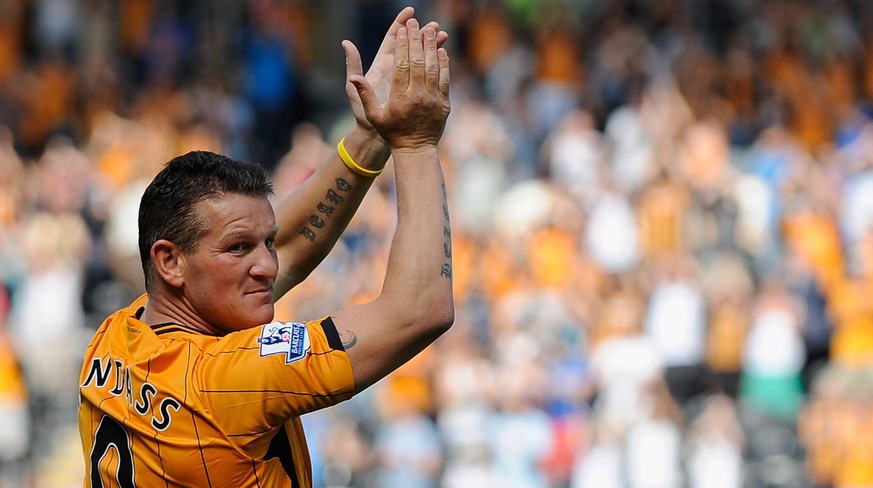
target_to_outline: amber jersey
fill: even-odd
[[[330,317],[305,323],[273,323],[219,337],[210,336],[178,324],[148,325],[137,319],[145,302],[144,296],[108,318],[96,332],[86,352],[80,378],[79,427],[85,460],[85,487],[311,487],[311,464],[299,415],[347,400],[355,390],[350,362]]]

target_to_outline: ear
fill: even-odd
[[[150,256],[157,275],[163,281],[173,287],[178,288],[182,287],[185,281],[183,272],[184,266],[184,258],[179,248],[172,242],[165,239],[160,239],[153,244],[150,251]]]

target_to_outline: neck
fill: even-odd
[[[169,293],[165,290],[158,289],[148,292],[148,299],[140,320],[151,326],[166,323],[175,323],[195,329],[209,335],[220,336],[224,334],[197,315],[189,302],[179,293]]]

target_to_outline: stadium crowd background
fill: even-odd
[[[305,416],[318,486],[367,488],[798,487],[873,487],[873,94],[873,14],[864,0],[505,0],[412,2],[422,19],[437,18],[451,35],[453,110],[442,144],[452,209],[457,317],[455,328],[411,363],[346,404]],[[136,241],[136,210],[144,184],[168,158],[192,149],[208,149],[262,162],[276,175],[277,200],[308,176],[330,151],[347,123],[341,38],[352,38],[370,58],[400,3],[386,0],[204,0],[0,0],[0,487],[81,487],[81,456],[75,422],[77,373],[82,349],[103,317],[142,292]],[[382,176],[329,259],[278,305],[278,319],[312,319],[349,301],[364,300],[378,292],[393,224],[392,177]]]

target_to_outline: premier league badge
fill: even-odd
[[[278,354],[282,354],[286,355],[286,364],[294,362],[304,358],[310,348],[310,340],[308,335],[308,331],[305,325],[301,323],[290,323],[275,322],[262,326],[261,336],[257,340],[260,345],[260,356],[264,357]]]

